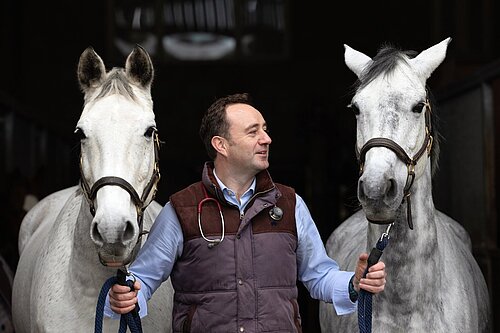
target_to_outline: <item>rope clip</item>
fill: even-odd
[[[389,224],[385,232],[381,234],[379,241],[381,241],[385,238],[389,239],[390,237],[389,233],[394,223],[394,222],[390,224]]]

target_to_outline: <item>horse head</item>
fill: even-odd
[[[385,47],[379,50],[378,54],[372,59],[366,55],[345,45],[345,63],[358,77],[355,94],[349,106],[356,115],[357,127],[356,150],[360,164],[360,177],[358,181],[358,198],[370,223],[391,224],[397,218],[399,208],[403,202],[407,201],[409,225],[412,229],[410,198],[414,182],[427,172],[431,175],[427,156],[432,154],[435,161],[438,153],[436,136],[432,124],[432,113],[425,82],[444,59],[450,38],[448,38],[416,55],[412,52],[399,50],[393,47]]]
[[[87,48],[80,57],[78,68],[78,80],[84,95],[84,107],[75,131],[79,135],[81,143],[81,152],[80,163],[81,179],[80,183],[92,218],[90,225],[90,236],[97,250],[101,263],[108,266],[123,266],[132,260],[139,245],[144,211],[154,197],[159,176],[158,161],[159,144],[150,89],[153,78],[153,65],[147,52],[138,45],[129,55],[123,68],[116,68],[106,71],[103,61],[91,47]]]

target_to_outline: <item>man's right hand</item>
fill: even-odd
[[[113,285],[109,292],[109,298],[110,306],[113,311],[118,314],[125,314],[131,311],[135,308],[135,304],[138,302],[137,295],[138,290],[141,288],[140,283],[137,279],[134,283],[134,289],[135,290],[131,291],[129,286],[125,286],[117,284]]]

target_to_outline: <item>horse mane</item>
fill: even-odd
[[[369,66],[365,68],[353,86],[353,90],[357,91],[365,87],[376,78],[382,75],[388,75],[392,73],[400,62],[410,65],[407,60],[413,58],[418,55],[418,52],[411,50],[403,50],[389,43],[386,43],[381,46]],[[442,137],[438,129],[439,122],[436,110],[436,105],[434,97],[426,85],[427,97],[429,101],[431,109],[431,134],[433,138],[433,143],[431,151],[431,172],[433,177],[439,167],[440,142]]]

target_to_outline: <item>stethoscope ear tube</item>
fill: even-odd
[[[199,202],[198,207],[198,223],[200,232],[203,239],[209,243],[207,247],[212,248],[216,245],[217,245],[223,241],[225,234],[225,223],[224,218],[220,204],[216,199],[208,197],[206,197]],[[221,222],[221,237],[212,239],[206,237],[203,231],[201,220],[201,216],[202,212],[203,204],[211,201],[215,202],[218,208],[220,216]]]
[[[203,239],[208,242],[208,248],[210,249],[222,242],[224,238],[225,234],[225,222],[220,203],[214,198],[209,197],[205,187],[203,184],[201,184],[203,192],[204,192],[205,196],[198,204],[197,211],[198,222],[199,230]],[[206,237],[203,231],[201,220],[202,210],[204,204],[211,201],[215,202],[219,211],[221,222],[221,237],[212,239]]]

